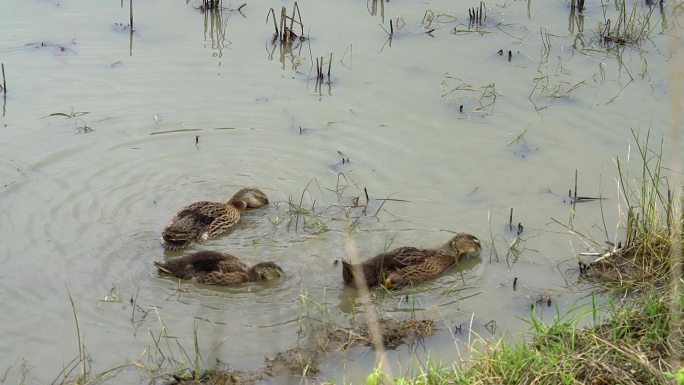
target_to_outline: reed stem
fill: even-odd
[[[6,84],[5,75],[4,63],[3,62],[0,66],[1,66],[2,77],[3,83],[2,87],[3,93],[5,96],[7,93],[7,88]]]

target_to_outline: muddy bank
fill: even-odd
[[[332,324],[320,326],[311,331],[305,341],[295,347],[276,354],[272,358],[265,357],[263,366],[255,370],[246,370],[226,368],[206,371],[198,378],[192,378],[188,375],[173,374],[170,384],[197,385],[201,384],[212,385],[245,385],[254,384],[266,379],[283,376],[301,376],[305,377],[314,376],[319,372],[319,366],[326,358],[331,353],[348,350],[358,346],[373,346],[367,325],[363,325],[347,328]],[[412,319],[401,321],[389,319],[380,319],[379,324],[385,349],[395,349],[404,344],[411,344],[435,333],[434,321]]]

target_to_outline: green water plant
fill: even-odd
[[[603,14],[603,21],[599,23],[598,29],[598,33],[604,46],[609,47],[612,45],[638,45],[658,26],[654,23],[651,23],[651,18],[656,7],[650,5],[645,12],[644,12],[637,1],[632,1],[630,5],[626,0],[616,0],[615,5],[618,13],[611,16],[608,13],[608,4],[602,4]]]

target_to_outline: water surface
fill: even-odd
[[[401,319],[412,315],[436,319],[440,331],[418,354],[424,358],[428,349],[446,362],[460,357],[455,345],[468,336],[449,332],[461,324],[484,336],[526,332],[525,318],[536,295],[550,290],[561,310],[588,295],[578,287],[575,255],[587,247],[551,218],[567,225],[571,209],[567,195],[578,169],[580,196],[602,196],[608,236],[615,240],[617,191],[613,157],[635,157],[631,129],[661,141],[671,125],[669,44],[660,22],[669,11],[654,10],[651,31],[640,47],[609,48],[600,45],[597,35],[604,10],[595,4],[585,11],[582,31],[566,2],[517,1],[488,5],[485,25],[468,29],[468,2],[301,2],[300,7],[308,39],[286,48],[272,43],[272,25],[263,23],[268,9],[292,3],[253,1],[237,12],[238,3],[218,13],[201,13],[196,2],[147,1],[134,3],[134,33],[128,26],[129,9],[118,2],[4,0],[0,6],[0,61],[5,64],[9,93],[3,100],[0,153],[0,296],[4,311],[0,313],[0,365],[15,382],[25,359],[29,384],[50,382],[78,352],[74,320],[66,288],[71,292],[94,373],[143,358],[163,327],[192,353],[195,328],[207,368],[217,361],[248,370],[262,365],[263,357],[296,345],[302,297],[324,306],[335,321],[346,325],[361,309],[354,305],[355,293],[343,288],[338,259],[350,257],[343,244],[351,239],[361,257],[401,245],[436,246],[460,231],[476,234],[485,245],[480,259],[418,288],[376,298],[382,313]],[[249,212],[233,233],[189,249],[230,251],[250,262],[275,260],[288,274],[275,285],[254,284],[222,289],[198,286],[158,276],[151,262],[180,254],[164,252],[159,243],[159,232],[178,209],[195,200],[224,200],[245,184],[261,187],[274,204]],[[371,351],[363,350],[325,368],[320,377],[358,382],[373,364]],[[600,240],[605,239],[599,201],[577,206],[576,227]],[[332,54],[331,82],[316,88],[314,58]],[[510,209],[524,228],[519,255],[507,256],[508,245],[517,234],[508,228]],[[115,382],[137,384],[145,376],[131,367]],[[289,201],[318,213],[293,217]],[[384,29],[401,18],[391,44]],[[405,347],[391,356],[409,366]],[[369,197],[367,212],[349,206],[366,203],[364,187]],[[545,318],[555,309],[541,307]]]

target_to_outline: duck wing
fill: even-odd
[[[437,251],[432,249],[421,249],[413,247],[401,247],[396,249],[395,249],[379,255],[373,258],[381,258],[382,261],[381,268],[386,270],[399,269],[409,266],[422,263],[433,255],[437,253]]]
[[[392,272],[406,268],[406,267],[423,263],[430,255],[434,255],[437,251],[429,249],[420,249],[413,247],[401,247],[375,256],[363,262],[360,266],[352,265],[347,262],[343,262],[343,281],[349,286],[356,287],[355,283],[354,272],[360,268],[367,283],[368,287],[374,287],[384,282],[385,277]]]
[[[165,249],[172,250],[178,250],[187,247],[193,242],[202,237],[209,225],[204,222],[206,222],[205,218],[192,215],[185,215],[182,217],[175,217],[165,228],[162,232],[162,245]]]
[[[241,211],[231,205],[222,203],[210,202],[198,202],[188,206],[181,211],[178,215],[184,212],[191,212],[194,217],[199,218],[203,218],[202,222],[208,226],[204,229],[207,234],[207,238],[213,238],[227,231],[237,223],[241,216]]]
[[[240,271],[227,273],[218,272],[214,271],[216,272],[212,272],[200,275],[192,279],[196,282],[209,285],[219,285],[223,286],[234,285],[244,283],[249,281],[248,275],[244,272]]]
[[[227,205],[220,203],[203,201],[194,203],[184,208],[178,212],[162,232],[162,244],[165,249],[176,250],[186,247],[191,243],[198,240],[211,237],[212,232],[211,229],[213,224],[225,216],[230,215],[231,211]]]
[[[418,283],[435,277],[440,275],[456,264],[456,258],[446,252],[431,250],[431,252],[418,255],[414,258],[409,258],[405,267],[396,269],[395,272],[401,275],[404,281]]]

